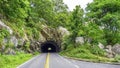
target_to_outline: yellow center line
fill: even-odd
[[[45,68],[49,68],[49,58],[50,54],[48,52],[47,58],[46,56]]]

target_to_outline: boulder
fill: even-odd
[[[112,46],[111,45],[107,45],[105,50],[106,52],[106,57],[111,58],[115,57],[115,54],[112,50]]]
[[[99,42],[98,46],[100,49],[104,49],[104,45],[103,44]]]
[[[116,44],[112,47],[112,51],[115,53],[120,55],[120,44]]]
[[[115,57],[114,56],[113,54],[109,53],[108,54],[107,52],[106,57],[111,58]]]
[[[59,25],[58,30],[62,35],[63,37],[71,34],[70,33],[66,28],[65,28],[61,26],[60,27]]]
[[[110,51],[112,51],[111,48],[112,50],[112,45],[106,45],[108,46],[104,47]]]
[[[76,37],[75,42],[80,44],[84,44],[84,38],[82,37]]]

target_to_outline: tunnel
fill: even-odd
[[[47,41],[43,43],[42,43],[40,47],[42,53],[46,53],[50,52],[54,53],[52,52],[59,52],[60,50],[60,48],[56,42],[52,41]]]

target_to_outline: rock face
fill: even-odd
[[[10,33],[11,35],[13,33],[12,29],[6,25],[1,21],[0,22],[0,28],[2,28],[2,27],[7,29]]]
[[[14,36],[12,36],[10,40],[14,45],[16,48],[18,44],[18,41],[16,37]]]
[[[112,51],[116,54],[119,54],[120,56],[120,44],[116,44],[112,47]]]
[[[5,54],[10,55],[15,55],[16,53],[13,49],[9,48],[5,51]]]
[[[67,31],[68,30],[62,27],[57,28],[53,28],[46,26],[44,26],[41,31],[41,34],[45,39],[44,43],[46,41],[54,41],[59,45],[57,46],[61,47],[62,38],[66,35],[68,35],[70,33]]]
[[[15,50],[14,49],[21,51],[29,52],[30,53],[34,51],[38,51],[40,47],[39,48],[40,43],[39,45],[38,41],[34,41],[33,39],[32,42],[30,38],[29,40],[27,36],[25,32],[24,34],[24,37],[19,37],[13,34],[13,30],[8,26],[5,24],[3,23],[5,22],[0,21],[0,29],[4,29],[3,28],[7,30],[8,30],[9,34],[10,32],[10,37],[9,38],[5,37],[3,40],[2,44],[0,46],[0,50],[1,54],[4,53],[2,54],[14,55],[15,54]],[[7,44],[8,46],[10,42],[11,46],[12,47],[6,47]],[[30,44],[26,43],[29,42],[30,42]]]
[[[30,45],[30,50],[34,51],[33,52],[41,50],[40,49],[40,43],[35,41],[32,41]]]
[[[84,44],[84,38],[82,37],[76,37],[75,42],[80,44]]]

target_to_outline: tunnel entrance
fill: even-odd
[[[52,41],[47,41],[41,44],[41,52],[45,53],[50,52],[59,52],[60,49],[56,42]]]

